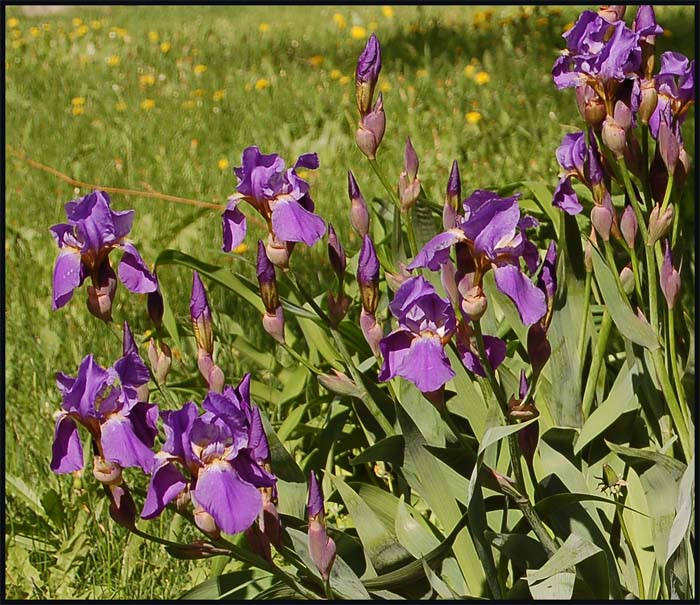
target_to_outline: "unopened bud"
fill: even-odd
[[[363,308],[360,315],[360,326],[364,336],[372,351],[376,358],[380,355],[380,342],[383,336],[383,331],[381,326],[377,322],[374,313],[369,313]]]
[[[418,157],[409,137],[407,137],[404,154],[404,171],[400,174],[399,181],[399,196],[402,210],[406,211],[415,204],[419,197],[421,188],[420,181],[417,177],[417,173],[419,165]]]
[[[604,101],[593,88],[586,84],[576,87],[576,99],[578,108],[581,115],[585,122],[597,130],[603,122],[607,114]]]
[[[268,258],[272,264],[281,269],[287,269],[289,266],[289,259],[294,247],[295,242],[289,242],[280,240],[272,234],[269,233],[265,249]]]
[[[198,354],[198,368],[208,385],[210,391],[222,393],[225,381],[222,369],[214,363],[211,355],[202,349],[199,349]]]
[[[323,374],[318,376],[318,381],[328,390],[343,395],[352,396],[358,398],[362,398],[362,393],[357,386],[354,381],[347,376],[333,369],[334,374]]]
[[[649,219],[648,240],[646,243],[648,246],[652,246],[659,240],[665,236],[673,222],[674,216],[674,207],[670,204],[662,213],[660,207],[657,203],[651,211]]]
[[[626,266],[621,269],[620,275],[620,279],[622,284],[623,290],[628,296],[631,295],[634,290],[635,285],[633,272],[630,266]]]
[[[650,118],[656,108],[658,101],[658,95],[655,84],[654,79],[644,79],[641,83],[641,100],[637,116],[639,116],[643,124],[648,124]]]
[[[591,222],[595,229],[606,244],[609,240],[613,221],[613,216],[609,209],[604,206],[595,205],[591,212]]]
[[[102,456],[96,455],[93,462],[93,474],[96,480],[106,485],[117,485],[121,483],[122,479],[122,467],[115,462],[105,460]]]
[[[673,309],[680,293],[681,285],[680,275],[673,265],[670,246],[666,240],[664,259],[660,272],[660,284],[669,309]]]
[[[211,355],[213,352],[213,342],[212,320],[211,313],[204,287],[196,270],[193,274],[193,284],[190,305],[190,314],[193,325],[195,338],[198,348],[202,349]]]
[[[528,328],[527,341],[527,347],[528,357],[533,370],[533,375],[538,375],[541,371],[551,356],[551,346],[547,338],[546,331],[540,322],[536,322]]]
[[[265,308],[267,312],[272,313],[279,307],[279,300],[276,281],[275,267],[268,257],[265,246],[261,239],[258,242],[258,251],[256,271],[262,299]]]
[[[359,126],[356,132],[356,142],[361,151],[370,159],[375,159],[377,150],[383,138],[386,126],[386,117],[383,108],[383,100],[381,92],[372,111],[361,118]]]
[[[115,485],[109,485],[103,484],[103,487],[110,501],[109,512],[111,518],[118,524],[129,529],[134,530],[137,512],[135,504],[128,488],[125,484]]]
[[[453,306],[458,305],[459,303],[459,291],[456,279],[456,267],[449,258],[441,267],[441,283]]]
[[[623,237],[629,248],[634,248],[638,225],[635,213],[631,205],[627,205],[624,210],[620,222],[620,229]]]
[[[392,291],[393,292],[397,292],[398,290],[405,281],[411,277],[411,275],[406,269],[406,264],[400,262],[399,265],[400,271],[396,273],[385,271],[385,276],[387,284]]]
[[[595,230],[592,226],[589,238],[585,243],[584,252],[584,266],[587,273],[593,273],[592,252],[592,246],[597,244],[597,239],[595,234]]]
[[[680,150],[678,139],[669,126],[662,120],[658,130],[658,146],[659,152],[669,175],[674,175],[676,164],[678,163]]]
[[[358,185],[352,172],[348,170],[348,194],[351,202],[350,217],[351,224],[357,233],[362,237],[368,234],[369,228],[369,212],[365,201],[361,193]]]
[[[194,509],[193,514],[194,521],[198,528],[210,537],[217,538],[220,536],[220,531],[216,524],[216,522],[210,513],[205,510],[201,506],[197,504]]]
[[[284,329],[284,318],[282,306],[280,305],[273,314],[266,312],[263,316],[262,323],[265,330],[269,335],[282,344],[285,344]]]
[[[163,342],[158,343],[152,338],[149,344],[148,355],[151,366],[156,379],[157,384],[162,385],[165,381],[172,363],[172,354],[171,350],[167,344]]]
[[[337,327],[344,317],[346,316],[351,300],[348,296],[343,293],[340,293],[337,298],[330,291],[327,293],[328,297],[328,313],[330,322],[333,327]]]
[[[626,144],[626,132],[624,128],[610,116],[609,116],[604,119],[602,130],[602,138],[603,142],[618,160],[623,157]]]
[[[381,68],[381,49],[380,44],[374,32],[368,40],[361,54],[358,59],[355,75],[356,93],[356,100],[358,109],[362,115],[366,114],[370,108],[375,88]]]
[[[330,264],[337,276],[340,283],[342,283],[346,267],[346,256],[342,245],[338,238],[333,226],[329,222],[328,233],[328,243],[327,245]]]
[[[609,23],[614,23],[623,19],[625,14],[626,6],[624,5],[602,5],[598,11],[598,15],[604,19]]]
[[[275,547],[279,551],[282,547],[282,526],[278,512],[273,502],[265,499],[262,510],[259,517],[259,524],[261,529],[264,534]]]
[[[483,316],[486,311],[488,306],[488,302],[481,286],[476,285],[464,291],[464,286],[467,276],[459,282],[458,288],[463,297],[461,304],[462,311],[473,320],[478,320]]]
[[[518,432],[518,442],[522,453],[528,464],[532,464],[537,447],[539,434],[539,421],[537,421],[532,424],[525,427]]]
[[[270,541],[266,535],[254,524],[253,524],[244,531],[244,533],[249,550],[269,563],[272,563],[272,558],[270,545]]]
[[[379,299],[379,291],[378,287],[379,279],[379,263],[373,243],[369,236],[365,236],[363,240],[363,244],[358,261],[357,280],[360,287],[360,291],[363,308],[366,312],[373,315],[377,308]]]
[[[87,287],[88,296],[87,301],[87,307],[90,313],[106,323],[110,323],[112,320],[111,309],[117,286],[117,282],[116,275],[110,265],[109,260],[105,260],[99,270],[99,275],[97,279],[97,284],[93,279],[93,284]]]

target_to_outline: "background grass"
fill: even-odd
[[[333,223],[350,254],[359,247],[347,217],[346,170],[352,169],[368,202],[383,192],[353,140],[356,117],[353,76],[356,58],[372,30],[382,42],[383,68],[381,78],[388,129],[378,157],[387,174],[399,177],[405,137],[409,134],[420,157],[422,185],[431,198],[440,202],[452,159],[458,159],[467,191],[525,179],[555,184],[558,170],[553,152],[564,133],[581,127],[572,91],[557,92],[551,81],[551,65],[563,45],[560,35],[582,7],[196,7],[75,7],[57,15],[24,16],[17,6],[6,8],[6,229],[6,491],[7,596],[11,598],[173,598],[206,577],[216,563],[175,561],[159,548],[128,536],[111,522],[92,477],[55,476],[48,470],[54,413],[61,403],[53,382],[56,370],[72,373],[89,351],[105,366],[120,354],[121,345],[108,328],[86,313],[83,289],[61,311],[51,312],[51,274],[56,252],[48,227],[65,219],[63,203],[85,193],[16,157],[15,149],[78,180],[102,185],[156,191],[223,204],[236,185],[231,171],[246,146],[257,144],[264,153],[279,152],[291,163],[302,152],[317,151],[322,167],[308,175],[319,214]],[[160,200],[113,195],[113,207],[137,209],[132,237],[149,263],[165,248],[176,248],[202,259],[249,272],[255,246],[234,256],[222,254],[219,212]],[[693,54],[694,38],[691,7],[663,6],[656,13],[667,32],[657,47]],[[273,348],[253,317],[225,292],[212,285],[210,299],[222,318],[227,312],[261,344]],[[298,246],[292,263],[316,289],[332,276],[321,244],[311,250]],[[128,319],[139,338],[150,328],[144,297],[129,296],[122,286],[115,302],[115,322]],[[187,317],[191,274],[170,266],[159,275],[179,318]],[[238,378],[245,369],[230,347],[222,347],[220,361]],[[182,529],[159,520],[148,525],[151,532],[178,537]],[[693,117],[686,126],[688,149],[693,149]],[[254,224],[248,243],[262,233]],[[694,216],[690,202],[683,212]]]

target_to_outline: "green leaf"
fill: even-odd
[[[392,381],[398,396],[399,404],[413,420],[429,445],[445,446],[445,424],[437,410],[410,381],[396,378]]]
[[[455,377],[446,385],[455,392],[455,396],[448,400],[447,405],[449,411],[468,420],[477,439],[481,439],[485,430],[488,413],[488,408],[481,393],[481,389],[476,382],[472,380],[457,353],[452,346],[447,346],[445,350],[451,365],[455,372]]]
[[[440,543],[437,537],[429,530],[421,516],[417,514],[411,514],[407,506],[404,502],[402,494],[397,506],[395,521],[395,530],[398,541],[417,559],[426,555],[437,547]]]
[[[529,585],[529,589],[532,596],[536,601],[551,600],[558,600],[563,601],[571,599],[573,592],[576,576],[574,572],[559,572],[541,581]]]
[[[160,291],[163,301],[163,324],[173,340],[177,349],[182,350],[182,346],[180,338],[176,319],[169,303],[169,297],[160,282],[159,285]]]
[[[539,567],[545,564],[547,560],[547,555],[542,546],[538,541],[526,535],[518,533],[514,534],[500,533],[496,533],[489,531],[485,531],[485,539],[501,552],[503,556],[513,561],[520,567],[534,568]]]
[[[255,599],[264,589],[269,588],[274,578],[271,574],[255,569],[249,569],[227,573],[208,579],[179,597],[183,600],[216,600],[220,599],[241,600]]]
[[[351,465],[357,465],[374,462],[381,461],[389,462],[398,466],[403,465],[404,440],[403,435],[393,435],[382,439],[373,445],[363,451],[357,456],[349,461]]]
[[[306,484],[306,477],[292,456],[283,445],[264,412],[261,409],[261,415],[265,431],[269,444],[272,470],[278,478],[286,481]]]
[[[407,560],[411,555],[396,539],[392,527],[391,532],[378,518],[374,512],[360,496],[338,476],[333,476],[332,480],[346,506],[365,549],[366,553],[374,568],[379,572],[394,568]]]
[[[264,313],[264,306],[257,289],[248,281],[233,274],[230,269],[206,263],[178,250],[166,249],[159,254],[156,260],[155,266],[174,264],[187,267],[216,282],[238,295],[256,309],[260,314]]]
[[[600,435],[620,417],[625,413],[639,409],[640,405],[634,390],[634,380],[640,375],[636,364],[631,368],[625,364],[618,375],[605,401],[597,407],[585,423],[574,446],[574,454],[578,455],[585,445]]]
[[[690,527],[690,524],[694,507],[694,482],[695,464],[693,458],[688,465],[681,479],[678,492],[678,498],[676,506],[676,516],[670,531],[666,559],[666,564],[681,544]]]
[[[280,427],[277,434],[279,439],[283,442],[287,441],[293,432],[302,420],[307,408],[306,403],[293,408]]]
[[[560,240],[559,233],[559,226],[560,220],[559,215],[561,211],[552,205],[553,194],[544,182],[534,181],[523,181],[522,184],[529,189],[531,194],[543,211],[548,217],[555,232],[558,240]]]
[[[483,276],[483,288],[488,300],[494,303],[495,307],[502,313],[507,323],[514,331],[522,345],[527,346],[527,334],[528,328],[523,324],[518,311],[515,305],[509,297],[502,293],[496,285],[493,272],[490,271]],[[492,324],[484,324],[485,334],[494,335],[503,329],[500,326],[501,321],[497,321],[495,313],[490,317]]]
[[[5,477],[6,483],[10,489],[7,491],[11,494],[22,499],[27,506],[38,516],[43,519],[47,519],[47,515],[41,501],[39,495],[20,478],[7,473]]]
[[[651,350],[659,348],[659,340],[652,326],[638,318],[627,301],[623,299],[618,289],[612,272],[596,247],[592,246],[592,257],[595,277],[606,305],[614,322],[620,333],[633,342]]]
[[[428,241],[434,237],[438,231],[435,218],[430,208],[429,203],[422,188],[417,203],[412,207],[409,220],[411,220],[413,224],[414,233],[418,250],[422,249]]]
[[[422,560],[423,568],[431,586],[441,599],[458,599],[459,595],[455,594],[449,587],[428,565],[424,560]]]

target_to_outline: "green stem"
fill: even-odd
[[[584,287],[584,304],[582,324],[579,331],[577,351],[578,351],[578,358],[580,361],[580,370],[582,373],[583,367],[583,362],[585,355],[585,347],[587,327],[588,318],[590,307],[590,300],[592,276],[592,272],[586,272]]]
[[[324,588],[326,596],[328,600],[335,600],[335,597],[332,591],[330,583],[330,578],[328,578],[324,583]]]
[[[624,300],[628,300],[628,296],[624,290],[619,273],[617,269],[612,248],[612,244],[609,240],[608,242],[604,242],[604,247],[606,258],[607,260],[619,291],[623,299]]]
[[[640,600],[645,600],[645,594],[643,576],[639,560],[633,546],[623,515],[623,506],[616,506],[616,512],[624,538],[627,544],[629,552],[630,552],[637,580],[639,593],[638,596]],[[614,500],[618,501],[617,496]]]
[[[635,290],[637,298],[638,304],[641,305],[643,304],[643,299],[641,285],[641,280],[639,268],[639,262],[634,245],[629,250],[633,271],[635,283]]]
[[[513,497],[516,503],[550,557],[557,551],[559,547],[546,528],[529,499],[525,486],[520,456],[520,451],[516,433],[508,436],[509,451],[519,497]],[[491,386],[498,400],[503,413],[506,417],[507,421],[511,422],[507,415],[507,403],[504,392],[497,381],[492,368],[486,355],[482,331],[479,320],[473,321],[479,355]]]
[[[649,129],[647,124],[642,124],[642,154],[643,160],[642,164],[643,168],[642,180],[644,197],[646,205],[648,207],[651,203],[650,180],[649,175]]]
[[[688,412],[688,405],[684,389],[682,384],[682,380],[677,360],[677,354],[675,328],[674,309],[668,309],[668,331],[667,338],[669,343],[672,372],[676,385],[676,389],[681,405],[682,412],[687,425],[689,419]]]
[[[297,361],[306,367],[310,371],[315,374],[323,376],[324,372],[310,363],[310,362],[300,355],[286,343],[280,343],[287,352],[289,354]]]
[[[680,209],[674,213],[672,230],[671,247],[673,248],[675,247],[679,231],[680,221],[679,217]]]
[[[691,460],[693,451],[683,413],[674,392],[664,363],[660,348],[655,348],[651,353],[654,366],[661,389],[668,406],[669,411],[677,432],[684,455],[687,462]]]
[[[663,200],[660,211],[660,216],[667,207],[670,201],[674,183],[674,178],[670,175],[667,182]]]
[[[338,349],[346,364],[358,388],[362,394],[362,400],[368,410],[374,417],[386,435],[391,436],[396,434],[394,428],[368,392],[364,386],[360,372],[356,367],[348,351],[341,334],[335,329],[331,327],[331,332]]]
[[[412,217],[408,215],[411,211],[410,209],[405,213],[406,219],[405,223],[406,225],[409,243],[410,252],[412,257],[415,257],[418,251],[418,249],[414,231]]]
[[[620,161],[618,163],[623,178],[624,186],[631,203],[637,219],[639,230],[642,236],[642,240],[646,244],[648,237],[648,231],[644,217],[633,188],[628,170],[624,161]]]
[[[587,379],[582,402],[582,412],[585,420],[589,416],[594,398],[599,371],[602,366],[609,337],[613,323],[611,316],[606,306],[603,316],[594,354],[592,359],[591,366]]]
[[[401,205],[398,195],[395,189],[389,184],[380,168],[376,159],[368,159],[369,162],[375,173],[380,180],[383,186],[396,206],[400,209]]]

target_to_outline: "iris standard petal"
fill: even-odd
[[[450,252],[451,247],[458,242],[466,240],[466,236],[462,230],[458,228],[453,228],[437,235],[430,240],[418,253],[414,259],[406,268],[410,271],[419,268],[427,267],[431,270],[435,271],[439,270],[441,266],[449,260]]]
[[[393,378],[397,375],[397,369],[400,365],[407,354],[411,343],[414,338],[413,334],[407,330],[400,329],[391,333],[381,340],[380,345],[380,349],[383,359],[383,364],[377,379],[383,383]]]
[[[76,423],[67,414],[61,414],[56,420],[50,467],[53,472],[60,474],[72,472],[83,468],[83,451]]]
[[[140,467],[145,473],[150,473],[153,464],[154,454],[138,437],[129,418],[118,413],[111,415],[101,426],[101,441],[105,460],[116,462],[123,467]]]
[[[120,279],[129,290],[136,293],[145,293],[154,292],[158,287],[157,281],[153,274],[149,271],[147,266],[135,246],[129,242],[123,242],[120,246],[124,252],[118,267],[118,274]]]
[[[83,278],[81,274],[82,265],[80,252],[72,248],[66,248],[60,252],[55,262],[53,276],[53,296],[52,309],[56,310],[60,308],[70,301],[72,297],[74,289],[81,285]]]
[[[275,202],[272,211],[272,227],[275,234],[280,240],[295,242],[303,241],[306,245],[311,246],[325,235],[326,229],[325,222],[318,216],[304,209],[296,200],[280,200]]]
[[[238,199],[230,199],[226,209],[222,215],[223,244],[222,249],[225,252],[230,252],[237,247],[244,241],[247,231],[247,222],[245,216],[237,207],[241,200],[239,197]]]
[[[193,493],[197,503],[203,507],[214,519],[218,527],[225,532],[231,534],[240,533],[252,525],[262,509],[262,497],[257,488],[241,479],[228,462],[218,460],[201,469],[198,475],[196,487]]]
[[[567,175],[567,176],[561,179],[554,192],[553,196],[552,205],[561,209],[571,215],[579,214],[584,209],[579,200],[571,184],[571,177]]]
[[[531,325],[540,319],[546,312],[546,305],[545,294],[538,288],[521,272],[520,268],[514,265],[493,266],[495,280],[497,287],[514,302],[522,320],[525,325]]]

